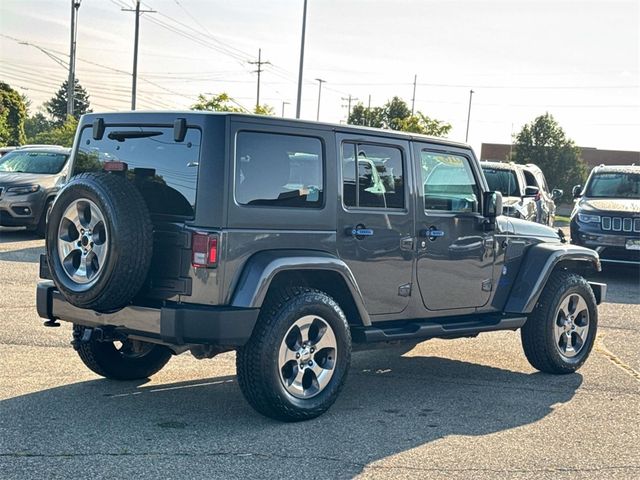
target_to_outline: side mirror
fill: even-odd
[[[563,190],[559,189],[553,189],[552,192],[552,197],[554,201],[559,199],[562,198],[563,194]]]
[[[502,214],[503,209],[502,202],[502,194],[498,190],[493,192],[486,192],[484,195],[484,216],[489,219],[492,224],[496,217]]]
[[[537,187],[531,186],[527,186],[525,189],[525,197],[534,197],[538,195],[539,193],[539,188]]]
[[[581,196],[582,186],[580,185],[575,185],[572,190],[572,194],[573,198],[578,198]]]

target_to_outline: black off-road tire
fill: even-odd
[[[564,271],[557,271],[552,273],[533,311],[521,331],[522,344],[526,358],[533,367],[543,372],[554,374],[566,374],[575,372],[584,364],[592,349],[597,333],[598,316],[597,303],[593,292],[587,281],[580,275]],[[556,346],[554,327],[556,320],[556,314],[561,303],[570,293],[578,293],[586,302],[589,314],[589,330],[583,346],[575,357],[569,358],[561,355]]]
[[[138,346],[144,350],[143,354],[137,355],[129,355],[121,352],[126,345],[126,339],[120,351],[113,342],[101,342],[93,340],[92,341],[80,343],[76,348],[80,358],[87,367],[95,373],[106,378],[117,380],[132,380],[148,378],[162,369],[170,360],[172,353],[167,347],[138,341]],[[75,325],[74,329],[81,338],[84,327]]]
[[[350,364],[351,356],[351,339],[349,327],[345,315],[337,303],[326,293],[313,288],[303,287],[286,287],[270,293],[261,310],[259,318],[249,342],[238,350],[236,360],[238,380],[241,390],[249,404],[260,413],[273,419],[292,422],[312,419],[324,413],[335,401],[344,384]],[[278,368],[278,352],[286,333],[295,321],[307,315],[317,315],[323,318],[331,327],[336,338],[337,354],[333,375],[324,389],[313,397],[301,399],[290,394],[283,386]]]
[[[119,175],[103,173],[82,173],[72,178],[59,194],[52,207],[48,220],[46,248],[52,277],[57,287],[68,302],[78,307],[106,312],[116,310],[126,306],[142,287],[149,271],[153,250],[153,227],[148,209],[142,196],[133,184]],[[77,282],[64,272],[57,248],[58,230],[66,209],[74,200],[87,199],[97,205],[104,217],[108,244],[105,262],[96,281],[88,285]]]

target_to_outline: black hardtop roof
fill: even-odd
[[[91,113],[83,115],[81,119],[81,125],[91,124],[95,119],[104,118],[106,124],[113,123],[123,124],[135,122],[134,117],[146,123],[161,123],[172,124],[178,118],[194,119],[206,116],[233,117],[249,122],[285,126],[303,126],[310,128],[330,129],[337,132],[356,133],[408,140],[422,140],[447,146],[463,148],[471,148],[467,144],[439,137],[434,137],[407,132],[352,125],[338,124],[297,119],[286,118],[264,115],[258,115],[245,113],[188,110],[184,111],[132,111],[101,113]]]

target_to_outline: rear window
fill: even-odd
[[[102,171],[105,162],[114,161],[122,161],[128,165],[127,178],[136,185],[144,198],[151,213],[157,215],[167,215],[193,218],[195,211],[197,180],[200,151],[201,133],[198,129],[189,128],[183,141],[177,143],[174,139],[174,129],[170,127],[123,127],[107,127],[101,140],[94,140],[91,127],[83,129],[75,161],[73,174],[91,171]]]
[[[0,158],[0,172],[15,172],[37,174],[56,174],[61,171],[68,157],[67,154],[48,152],[39,152],[15,150],[5,155]]]

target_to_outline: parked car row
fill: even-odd
[[[19,227],[26,227],[44,238],[47,216],[51,205],[66,176],[70,149],[58,146],[26,146],[13,149],[0,157],[0,226]]]
[[[503,214],[511,217],[524,219],[547,225],[553,226],[555,220],[556,206],[555,201],[562,197],[563,191],[559,189],[549,190],[545,177],[541,169],[533,164],[522,165],[511,162],[497,162],[485,161],[481,163],[483,172],[491,190],[500,191],[503,196]]]

